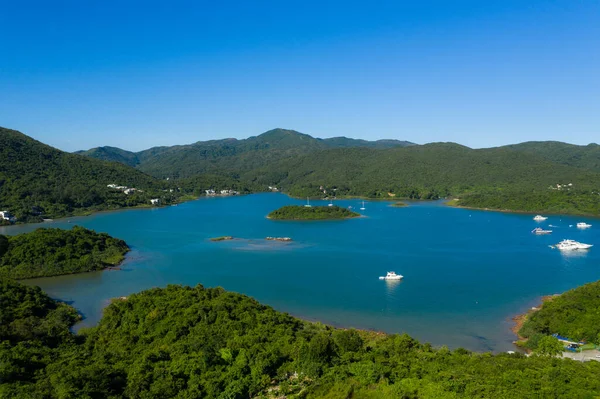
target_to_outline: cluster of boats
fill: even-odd
[[[552,245],[549,247],[558,249],[562,251],[585,250],[589,249],[594,245],[577,242],[576,240],[565,239],[560,242],[554,245]],[[551,234],[552,230],[545,229],[538,227],[532,230],[532,234],[540,235]],[[584,222],[579,222],[576,226],[580,229],[587,229],[593,226]],[[548,219],[548,218],[541,215],[536,215],[533,219],[538,222],[544,221]],[[568,226],[571,227],[572,225]]]

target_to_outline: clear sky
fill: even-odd
[[[367,139],[396,138],[417,142],[452,141],[478,148],[532,140],[558,140],[581,144],[600,141],[600,0],[408,1],[188,1],[1,1],[0,8],[0,126],[17,129],[39,140],[68,151],[109,144],[131,150],[227,137],[246,138],[276,127],[293,129],[318,137],[344,136]]]

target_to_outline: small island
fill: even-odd
[[[22,279],[63,275],[101,270],[118,266],[124,259],[129,248],[124,241],[110,236],[105,233],[99,233],[75,225],[70,231],[56,228],[40,228],[32,232],[11,236],[0,236],[0,278]]]
[[[277,241],[286,242],[290,242],[293,240],[289,237],[269,237],[271,236],[265,238],[267,239],[265,240],[270,241]]]
[[[232,240],[235,238],[232,236],[219,236],[221,237],[216,237],[210,238],[210,241],[216,242],[221,241],[227,241]]]
[[[396,202],[392,204],[389,206],[394,207],[406,207],[409,205],[403,202]]]
[[[361,216],[360,214],[337,206],[316,206],[312,207],[291,205],[293,206],[285,206],[270,213],[267,218],[275,220],[332,220],[353,218]]]

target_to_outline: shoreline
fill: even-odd
[[[161,209],[188,202],[198,200],[202,197],[195,197],[180,202],[176,202],[172,204],[156,206],[153,205],[141,204],[135,206],[110,209],[95,210],[78,214],[74,214],[52,218],[47,218],[40,222],[32,222],[18,223],[2,226],[0,228],[11,228],[36,225],[43,225],[57,222],[61,222],[66,219],[75,218],[82,218],[104,213],[113,213],[137,210],[142,210]],[[68,219],[66,223],[71,223]]]
[[[575,217],[579,216],[582,217],[600,219],[600,215],[584,213],[560,213],[544,211],[532,211],[516,210],[504,209],[482,208],[475,207],[469,206],[465,206],[454,204],[449,203],[453,200],[449,200],[443,203],[448,207],[453,208],[469,210],[474,210],[492,212],[496,212],[512,214],[530,215],[543,214],[553,216],[562,216]]]
[[[546,295],[539,297],[539,304],[530,308],[525,312],[514,316],[509,319],[513,322],[513,326],[509,329],[516,335],[517,339],[513,343],[518,346],[516,342],[526,342],[528,339],[518,334],[521,329],[529,316],[540,310],[544,303],[548,302],[552,300],[561,295],[562,294],[553,294],[551,295]]]

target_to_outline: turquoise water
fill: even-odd
[[[414,203],[405,208],[393,208],[386,202],[366,202],[365,218],[323,222],[284,222],[267,220],[265,214],[285,204],[304,203],[281,194],[258,194],[249,196],[203,199],[165,208],[112,212],[42,224],[47,227],[70,227],[77,224],[124,239],[133,247],[121,271],[108,271],[25,281],[40,286],[52,296],[70,303],[85,316],[82,326],[94,325],[101,316],[102,309],[112,297],[125,296],[148,288],[176,284],[216,286],[249,295],[264,303],[297,316],[340,326],[370,329],[394,333],[406,332],[420,340],[451,347],[497,351],[513,349],[510,317],[536,304],[541,295],[557,293],[600,278],[600,220],[575,217],[553,216],[539,225],[531,216],[449,208],[438,202]],[[586,253],[567,256],[547,246],[568,237],[597,246]],[[382,282],[377,278],[391,269],[405,276],[402,282]],[[38,224],[0,229],[0,233],[11,234],[33,230]],[[555,225],[550,236],[535,236],[529,231],[540,226]],[[290,236],[293,243],[265,242],[265,236]],[[226,242],[210,242],[209,237],[231,235],[242,239]],[[584,220],[595,226],[583,231],[568,225]],[[338,205],[360,207],[359,200],[339,200]]]

